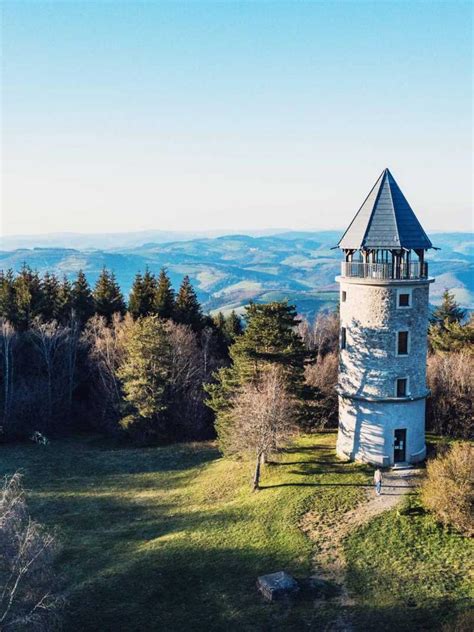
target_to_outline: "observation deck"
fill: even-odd
[[[428,279],[428,262],[406,262],[402,260],[398,263],[376,263],[354,262],[341,262],[341,277],[350,278],[358,278],[390,281],[391,280],[424,280]]]

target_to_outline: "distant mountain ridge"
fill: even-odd
[[[340,271],[340,251],[333,249],[341,235],[341,231],[299,232],[286,231],[277,234],[256,236],[235,234],[158,243],[150,241],[128,247],[94,248],[35,247],[0,251],[0,269],[20,269],[24,262],[42,273],[48,270],[60,275],[74,276],[81,268],[93,284],[103,266],[114,270],[123,291],[127,296],[137,271],[143,271],[147,266],[156,273],[163,266],[167,268],[175,288],[186,273],[190,276],[206,311],[240,309],[250,301],[268,301],[286,298],[296,304],[298,311],[311,318],[321,309],[334,305],[338,299],[335,277]],[[452,289],[461,305],[474,310],[474,245],[471,233],[435,233],[430,236],[435,246],[442,248],[429,254],[430,275],[437,278],[431,290],[432,303],[438,302],[444,288]]]
[[[141,230],[141,231],[110,233],[78,233],[68,232],[50,233],[43,235],[13,235],[0,237],[0,250],[13,250],[25,248],[55,248],[94,249],[105,250],[117,248],[133,248],[149,243],[166,243],[216,237],[237,234],[237,231],[220,230],[204,231],[177,231],[155,230]],[[253,236],[275,235],[280,232],[287,233],[286,229],[251,231],[245,234]]]

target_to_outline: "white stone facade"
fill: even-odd
[[[368,278],[339,277],[341,296],[340,308],[341,322],[341,340],[345,335],[345,346],[340,353],[339,386],[339,425],[337,449],[338,456],[385,466],[394,465],[395,430],[402,431],[404,461],[412,463],[425,459],[425,400],[428,393],[426,385],[426,370],[429,286],[431,279],[376,281]],[[398,332],[408,332],[407,354],[398,355]],[[397,379],[406,379],[406,394],[397,396]],[[410,296],[401,301],[410,304],[400,306],[399,293]]]

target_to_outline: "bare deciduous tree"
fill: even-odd
[[[205,365],[209,363],[209,356],[203,353],[198,343],[197,336],[190,326],[177,324],[171,321],[167,321],[166,326],[171,349],[170,359],[171,363],[168,384],[168,397],[171,404],[169,408],[169,415],[175,419],[173,425],[183,436],[191,436],[202,429],[204,422],[203,415],[208,414],[203,404],[203,395],[202,384],[207,377]]]
[[[445,354],[435,353],[430,355],[428,359],[427,372],[428,385],[431,390],[431,396],[428,401],[428,422],[431,429],[438,433],[450,436],[468,439],[473,437],[474,433],[473,407],[474,395],[474,359],[472,353],[466,351]]]
[[[336,389],[338,378],[338,354],[333,352],[321,357],[317,358],[315,363],[307,365],[305,369],[305,376],[306,384],[314,389],[310,408],[311,417],[311,428],[315,427],[321,429],[325,427],[337,424],[338,416],[338,398]]]
[[[2,553],[0,560],[0,630],[24,630],[49,631],[59,628],[64,601],[55,590],[56,580],[53,569],[53,562],[58,550],[58,545],[54,537],[40,525],[31,519],[26,504],[20,476],[18,473],[4,480],[3,487],[0,491],[0,549]]]
[[[338,349],[339,331],[339,315],[337,311],[320,311],[317,315],[312,326],[305,318],[301,320],[297,330],[301,337],[307,350],[314,352],[318,359],[325,356],[328,353],[334,352]]]
[[[72,407],[73,393],[75,385],[76,367],[78,347],[79,346],[80,330],[79,323],[76,319],[71,319],[68,329],[68,334],[65,340],[63,356],[65,366],[67,389],[67,395],[66,399],[67,403],[67,409],[68,415],[72,415]]]
[[[109,409],[119,409],[122,400],[117,372],[123,360],[124,352],[124,341],[133,324],[133,319],[128,315],[122,319],[119,314],[114,314],[110,327],[105,318],[97,315],[89,320],[83,333],[82,340],[87,345],[90,362],[97,379],[96,390],[101,393],[95,399],[101,401],[102,413],[105,417]]]
[[[247,452],[253,452],[256,460],[253,481],[253,490],[258,489],[262,464],[268,455],[278,449],[282,444],[288,440],[294,427],[293,419],[296,413],[296,401],[289,393],[281,370],[276,367],[272,366],[263,373],[258,382],[246,384],[234,398],[232,404],[232,424],[229,437],[229,453],[240,454]]]
[[[31,338],[41,357],[46,371],[46,418],[48,423],[50,423],[53,415],[53,382],[55,362],[68,335],[68,328],[61,326],[55,320],[47,322],[43,322],[38,318],[34,320],[31,329]]]

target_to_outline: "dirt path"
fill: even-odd
[[[314,570],[313,579],[330,583],[339,587],[338,595],[330,599],[331,603],[343,606],[351,606],[355,603],[348,593],[346,585],[346,565],[343,547],[343,541],[348,535],[361,526],[367,523],[376,516],[395,507],[410,489],[417,486],[417,479],[420,474],[419,470],[413,469],[393,470],[384,474],[384,482],[381,496],[376,496],[373,489],[368,489],[366,500],[361,502],[356,508],[344,514],[343,518],[337,522],[325,523],[323,518],[315,512],[309,512],[305,517],[302,528],[316,542],[316,551],[314,559]],[[350,631],[352,627],[347,617],[341,614],[336,629],[341,632]],[[316,604],[324,602],[322,597]]]

